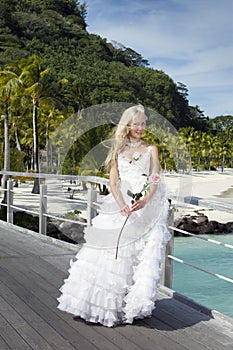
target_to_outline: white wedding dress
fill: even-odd
[[[99,213],[93,220],[93,224],[85,229],[85,243],[76,256],[75,262],[71,261],[71,265],[68,276],[60,290],[62,294],[58,299],[59,303],[58,308],[91,322],[100,323],[109,327],[122,323],[132,323],[135,318],[141,318],[151,314],[155,306],[157,284],[160,277],[160,265],[166,244],[171,236],[167,228],[168,211],[169,207],[167,187],[161,179],[158,185],[156,192],[144,208],[133,213],[129,218],[122,232],[119,244],[118,254],[116,259],[116,247],[119,234],[126,218],[120,214],[119,208],[111,194],[106,197]],[[139,159],[130,161],[119,154],[118,163],[121,190],[126,202],[130,204],[132,198],[127,195],[127,190],[136,193],[141,191],[146,179],[145,174],[149,174],[151,151],[148,146],[147,152],[140,155]]]

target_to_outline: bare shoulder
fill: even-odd
[[[144,143],[145,147],[149,150],[150,150],[153,155],[157,156],[158,154],[158,148],[154,145],[148,143]]]

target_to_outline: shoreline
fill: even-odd
[[[233,169],[226,169],[223,173],[219,171],[211,171],[195,172],[191,174],[167,173],[163,173],[164,180],[168,187],[174,200],[174,205],[177,210],[175,213],[175,218],[177,218],[189,214],[195,214],[197,211],[206,215],[211,220],[215,220],[222,223],[233,221],[233,213],[213,208],[213,203],[219,202],[223,208],[224,204],[229,205],[233,205]],[[198,205],[183,202],[185,198],[189,198],[193,197],[198,199]]]

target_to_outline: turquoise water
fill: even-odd
[[[212,309],[214,309],[226,315],[233,317],[233,284],[192,268],[180,263],[173,261],[173,284],[172,289]],[[233,279],[233,249],[227,248],[198,239],[191,237],[175,237],[174,256],[192,264],[214,273],[217,273],[229,278]],[[225,235],[204,235],[203,237],[209,238],[233,245],[233,234],[229,234]]]

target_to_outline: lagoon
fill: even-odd
[[[228,316],[233,317],[233,284],[187,266],[173,261],[173,284],[172,289],[212,309],[214,309]],[[174,256],[211,272],[220,274],[226,277],[233,279],[233,249],[228,248],[214,244],[192,237],[176,237],[174,247]],[[233,245],[233,232],[232,234],[222,235],[205,235],[203,236]]]

